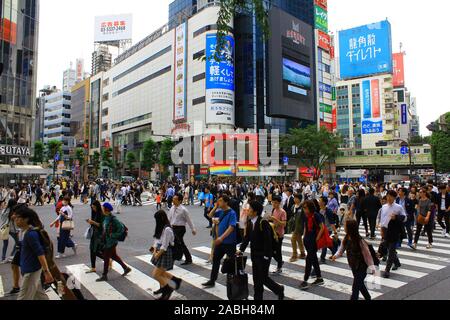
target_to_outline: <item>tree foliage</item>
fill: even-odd
[[[329,161],[335,160],[338,154],[339,145],[343,142],[341,138],[329,132],[326,128],[322,128],[318,131],[316,126],[311,125],[304,129],[291,129],[289,134],[281,138],[281,145],[286,154],[288,154],[293,158],[298,160],[299,164],[309,168],[314,168],[317,175],[319,175],[325,164]],[[298,150],[298,154],[292,154],[292,147],[295,146]],[[314,179],[319,178],[316,175]]]
[[[433,160],[433,164],[437,172],[442,173],[446,173],[450,172],[450,127],[449,129],[450,121],[450,112],[443,117],[445,121],[444,123],[440,122],[440,129],[433,133],[431,138],[432,152]]]
[[[143,147],[142,154],[143,157],[142,166],[143,169],[150,172],[154,166],[158,161],[158,146],[156,142],[152,139],[151,138],[145,142]]]
[[[59,153],[60,157],[61,160],[62,158],[62,142],[57,140],[49,140],[46,147],[46,151],[47,159],[50,160],[54,160],[57,153]]]
[[[164,167],[166,171],[168,167],[173,165],[173,163],[171,153],[175,145],[175,143],[170,139],[164,139],[166,140],[162,141],[159,156],[159,164],[163,166],[165,166]]]
[[[134,170],[135,166],[134,165],[137,160],[136,154],[132,152],[128,152],[126,156],[126,163],[130,171]]]
[[[75,157],[74,155],[75,160],[78,160],[80,166],[83,166],[85,163],[85,150],[82,148],[77,148],[75,151]]]
[[[99,152],[97,151],[96,150],[93,154],[92,159],[92,165],[96,176],[98,174],[100,167],[100,160],[101,156]]]
[[[410,143],[413,145],[417,145],[430,144],[431,142],[431,136],[424,137],[422,136],[415,136],[411,138]]]
[[[44,144],[40,141],[36,141],[34,145],[34,155],[32,160],[35,164],[44,162],[44,154],[45,148]]]
[[[110,169],[114,169],[113,152],[112,148],[104,148],[102,152],[102,158],[101,156],[102,164],[103,166],[108,168]]]

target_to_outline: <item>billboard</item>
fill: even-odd
[[[14,45],[17,43],[17,21],[18,17],[17,13],[19,9],[18,8],[18,0],[8,1],[4,2],[4,6],[3,10],[0,10],[0,39]]]
[[[364,80],[361,85],[362,113],[362,134],[364,135],[379,134],[383,133],[383,124],[381,108],[381,101],[380,80],[376,79],[370,80]]]
[[[208,34],[206,37],[206,124],[217,124],[230,125],[234,126],[235,122],[235,97],[234,74],[234,38],[231,36],[226,36],[224,49],[221,53],[217,62],[214,56],[216,51],[217,41],[217,34]]]
[[[95,17],[94,34],[94,41],[97,43],[107,42],[111,42],[123,40],[128,40],[132,39],[132,14],[123,14],[121,15],[115,15],[99,16]]]
[[[348,79],[383,73],[392,73],[393,64],[392,53],[392,49],[391,26],[388,20],[384,21],[355,28],[339,32],[340,74],[340,79]]]
[[[317,115],[314,105],[314,98],[316,90],[316,83],[314,65],[314,55],[313,28],[309,25],[281,10],[277,8],[272,8],[269,13],[269,23],[271,36],[269,40],[269,73],[268,77],[272,80],[268,82],[268,97],[269,101],[267,111],[267,115],[271,117],[289,118],[300,119],[310,121],[316,121]]]
[[[404,64],[404,54],[402,53],[394,53],[393,56],[393,86],[396,87],[404,87],[405,85]]]
[[[406,104],[402,104],[401,107],[401,124],[403,125],[407,125],[408,123],[408,109]]]
[[[328,33],[328,12],[324,9],[321,7],[316,5],[315,8],[315,25],[316,29],[318,29],[326,33]]]
[[[186,120],[186,112],[187,108],[186,104],[187,98],[186,92],[187,58],[187,24],[185,23],[180,25],[176,28],[175,35],[175,44],[174,48],[175,70],[174,75],[175,79],[174,84],[175,84],[174,103],[174,122],[178,122]]]
[[[84,60],[82,59],[77,59],[76,62],[76,79],[78,83],[84,79]]]
[[[314,2],[316,6],[318,6],[324,9],[325,10],[327,10],[328,6],[327,8],[327,0],[315,0]]]
[[[330,35],[321,31],[322,30],[318,30],[318,46],[328,52],[330,52],[331,48],[331,40]]]
[[[235,164],[241,166],[257,166],[259,162],[258,145],[259,138],[257,134],[250,133],[246,134],[214,134],[203,137],[202,148],[202,164],[211,166],[229,166]]]

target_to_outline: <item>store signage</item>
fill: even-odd
[[[30,148],[26,147],[18,146],[4,145],[0,145],[0,155],[7,156],[21,156],[30,157],[31,155],[31,153]]]
[[[328,9],[327,4],[327,0],[315,0],[314,2],[316,3],[314,4],[324,9],[325,10],[327,10]]]
[[[329,35],[325,33],[320,30],[318,30],[318,35],[319,47],[325,50],[326,51],[330,52],[331,46],[331,39]]]
[[[326,33],[328,32],[328,12],[319,6],[315,6],[315,23],[316,29],[318,29]]]
[[[116,41],[127,40],[132,39],[132,14],[123,14],[121,15],[115,15],[101,16],[95,17],[95,24],[94,41],[98,43]]]
[[[175,34],[175,81],[174,118],[174,122],[177,122],[186,120],[186,108],[187,110],[186,101],[186,89],[187,83],[186,79],[187,69],[187,24],[185,23],[177,27]]]

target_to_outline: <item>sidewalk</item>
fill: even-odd
[[[394,290],[375,300],[450,300],[450,266],[441,270],[435,272],[425,277],[412,282],[407,285],[396,290]]]

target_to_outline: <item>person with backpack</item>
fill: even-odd
[[[116,251],[117,247],[119,241],[123,241],[127,234],[127,230],[123,223],[120,222],[116,217],[112,215],[113,210],[113,206],[109,203],[104,203],[102,212],[104,216],[102,240],[104,246],[103,250],[104,268],[102,276],[95,281],[100,282],[104,282],[108,281],[109,262],[110,258],[120,264],[124,271],[122,275],[124,277],[128,275],[132,270],[132,269],[125,264],[122,259],[118,256]]]
[[[236,213],[229,207],[230,199],[228,196],[224,195],[218,199],[218,206],[221,210],[216,212],[220,218],[214,218],[214,224],[218,226],[218,231],[217,238],[214,243],[213,264],[210,280],[202,285],[206,288],[210,288],[214,287],[217,280],[220,266],[222,258],[226,255],[229,257],[233,257],[236,252],[237,224]],[[211,220],[212,216],[210,216]]]
[[[304,245],[307,253],[304,280],[300,286],[300,290],[308,290],[311,286],[308,282],[311,275],[312,268],[314,267],[315,273],[317,277],[316,281],[311,285],[314,286],[323,285],[324,281],[322,277],[319,263],[317,255],[318,248],[317,243],[322,236],[325,229],[322,215],[316,211],[316,207],[313,201],[309,200],[304,202],[303,206],[304,216],[303,220],[304,226]]]
[[[263,219],[262,215],[264,208],[262,204],[258,201],[251,201],[249,204],[249,209],[246,235],[237,253],[238,256],[244,253],[250,243],[253,276],[254,288],[254,300],[263,301],[264,285],[277,295],[279,300],[284,300],[284,286],[278,284],[269,277],[269,269],[274,252],[274,248],[277,246],[275,238],[277,235],[273,233],[273,230],[268,221]],[[280,198],[278,202],[282,202]]]
[[[103,232],[102,225],[103,227],[104,216],[103,216],[101,203],[99,201],[95,201],[91,206],[91,218],[86,221],[90,226],[91,230],[90,231],[90,245],[89,247],[90,251],[90,255],[91,269],[85,273],[96,273],[96,258],[99,257],[103,260],[103,256],[101,253],[103,249],[102,236]]]
[[[348,263],[352,271],[354,278],[353,283],[351,300],[354,301],[359,299],[359,293],[361,293],[366,300],[371,300],[371,297],[365,285],[365,279],[367,276],[367,271],[369,267],[373,273],[376,271],[373,257],[368,245],[362,238],[359,232],[359,226],[356,220],[348,220],[344,226],[346,235],[337,253],[332,258],[333,262],[342,256],[344,252],[346,252]]]
[[[169,300],[174,290],[179,290],[182,282],[182,279],[176,277],[166,271],[172,270],[174,266],[174,255],[173,257],[175,241],[175,236],[168,217],[164,210],[159,210],[154,216],[156,223],[154,238],[154,243],[150,250],[153,255],[152,260],[152,264],[156,267],[153,271],[152,276],[160,283],[160,289],[154,292],[155,295],[163,294],[158,300]],[[175,283],[175,288],[172,288],[169,284],[170,280]],[[181,202],[182,198],[177,201]]]
[[[276,196],[272,198],[273,210],[271,215],[268,220],[273,223],[276,231],[276,236],[279,240],[273,244],[274,248],[274,255],[273,257],[277,263],[277,269],[273,273],[274,275],[278,275],[282,274],[282,269],[284,264],[282,256],[282,247],[284,238],[286,223],[287,225],[287,215],[286,211],[281,208],[281,204],[282,200],[280,196]]]
[[[190,225],[189,226],[194,236],[198,233],[197,232],[193,223],[190,217],[188,210],[181,204],[183,200],[183,196],[177,193],[173,198],[173,202],[174,206],[170,209],[169,216],[169,220],[176,238],[176,245],[180,247],[186,260],[182,265],[185,266],[192,264],[192,257],[184,241],[184,236],[186,233],[186,225]]]
[[[44,284],[50,284],[55,281],[50,270],[46,255],[45,248],[40,236],[39,229],[43,229],[43,226],[35,212],[25,206],[20,206],[20,208],[14,210],[14,220],[17,225],[23,232],[23,239],[21,243],[20,264],[20,269],[23,279],[22,286],[18,295],[17,300],[49,300],[43,288],[41,280],[41,276],[43,273],[44,280]]]

